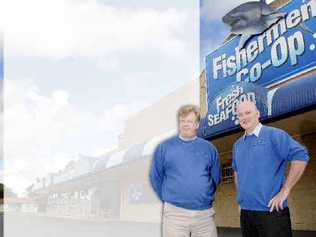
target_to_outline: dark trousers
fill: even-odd
[[[292,237],[292,231],[291,226],[290,213],[288,208],[284,208],[284,209],[278,212],[274,210],[271,214],[269,211],[257,211],[241,210],[240,217],[241,228],[243,237]]]

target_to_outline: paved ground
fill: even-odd
[[[0,236],[3,237],[3,214],[1,211],[0,216]]]
[[[160,227],[158,224],[154,224],[134,222],[121,222],[94,220],[83,220],[64,218],[57,218],[41,216],[27,215],[11,215],[5,215],[5,228],[4,237],[83,237],[140,237],[160,237]],[[241,237],[239,228],[218,228],[219,237]],[[316,232],[295,232],[293,237],[316,237]],[[3,230],[3,225],[0,226]]]

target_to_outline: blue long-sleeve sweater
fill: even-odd
[[[212,203],[214,199],[214,195],[221,178],[221,173],[219,157],[218,153],[214,145],[200,138],[188,141],[184,141],[177,136],[169,139],[158,145],[154,154],[150,177],[151,183],[153,188],[159,197],[164,202],[168,202],[179,207],[194,210],[203,210],[212,207]]]
[[[309,158],[307,149],[296,141],[288,134],[283,130],[263,125],[258,136],[254,134],[247,136],[243,136],[237,140],[233,147],[233,169],[237,172],[238,186],[238,193],[237,200],[241,208],[246,210],[263,211],[269,211],[268,203],[281,189],[286,179],[285,176],[286,165],[287,161],[299,160],[307,162]],[[283,207],[287,207],[288,203],[287,198],[283,204]]]

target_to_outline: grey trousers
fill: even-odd
[[[217,231],[214,219],[215,212],[213,208],[208,209],[199,211],[200,210],[190,210],[178,207],[175,206],[169,203],[164,203],[163,213],[162,228],[163,237],[217,237]]]

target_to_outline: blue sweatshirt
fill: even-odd
[[[286,162],[295,160],[308,161],[308,154],[306,148],[296,141],[284,131],[279,129],[267,126],[262,126],[258,136],[254,135],[244,136],[238,139],[233,148],[233,169],[237,172],[238,182],[238,191],[237,200],[241,208],[246,210],[263,211],[269,211],[268,203],[281,189],[285,181],[285,176]],[[287,199],[282,207],[287,207],[288,205]]]
[[[220,181],[221,174],[219,156],[215,146],[207,141],[197,137],[193,140],[186,141],[181,139],[178,137],[173,137],[158,145],[154,154],[150,177],[151,183],[153,188],[161,200],[183,208],[194,210],[202,210],[210,208],[214,199],[214,195],[217,187]]]

